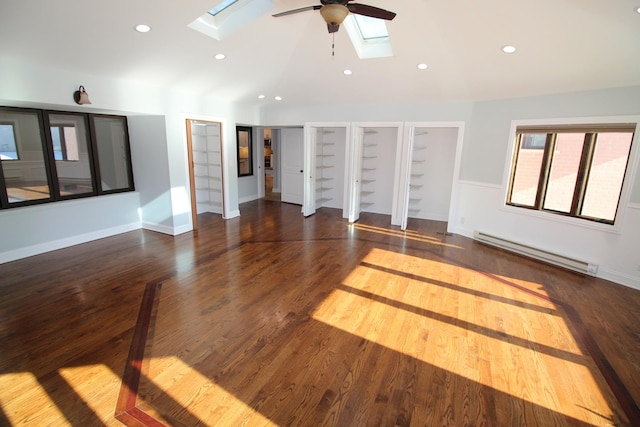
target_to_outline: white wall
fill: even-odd
[[[504,206],[510,157],[509,148],[509,134],[512,120],[592,117],[605,116],[640,115],[640,87],[632,87],[598,91],[476,103],[469,131],[465,138],[460,177],[459,216],[453,227],[454,232],[469,236],[476,230],[490,232],[509,239],[576,258],[599,265],[597,276],[640,289],[640,252],[638,244],[640,237],[640,176],[637,163],[629,168],[629,174],[636,170],[635,175],[627,176],[627,185],[631,185],[630,205],[622,208],[618,215],[617,231],[583,220],[566,220],[555,215],[528,211]],[[634,144],[638,144],[640,140],[637,134]]]
[[[140,194],[140,203],[141,219],[143,227],[168,234],[173,234],[173,221],[171,195],[170,189],[171,185],[168,170],[168,161],[166,139],[165,116],[129,116],[128,120],[129,134],[131,141],[131,155],[136,189]]]
[[[0,263],[7,262],[45,252],[50,251],[141,228],[138,214],[139,192],[128,192],[92,198],[90,202],[86,199],[78,199],[12,209],[0,211]]]

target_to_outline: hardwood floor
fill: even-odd
[[[337,210],[321,209],[312,217],[302,218],[299,206],[261,200],[241,205],[242,217],[225,221],[214,215],[200,215],[198,231],[174,237],[140,230],[6,264],[0,265],[0,425],[163,425],[442,426],[482,425],[491,426],[609,426],[640,425],[640,292],[487,247],[460,236],[446,234],[443,222],[411,220],[407,233],[388,225],[388,216],[363,214],[359,223],[349,225]]]

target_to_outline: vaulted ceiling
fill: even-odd
[[[276,18],[271,14],[319,3],[315,0],[272,0],[274,8],[220,41],[189,28],[189,24],[217,4],[219,0],[104,0],[3,0],[0,7],[0,55],[4,59],[176,90],[221,97],[233,102],[270,105],[278,94],[288,105],[313,105],[383,103],[408,103],[483,100],[636,85],[640,83],[640,0],[359,0],[363,3],[397,12],[397,18],[387,23],[394,55],[387,58],[359,59],[346,32],[342,27],[333,40],[317,10]],[[135,24],[146,23],[153,29],[145,35],[134,31]],[[507,55],[501,51],[503,45],[514,45],[518,51]],[[226,54],[225,60],[214,60],[216,53]],[[429,64],[426,70],[417,70],[417,63]],[[352,69],[353,75],[344,76],[343,69]]]

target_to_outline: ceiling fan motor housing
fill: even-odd
[[[349,13],[349,9],[345,6],[341,4],[325,4],[320,10],[321,15],[327,24],[332,25],[340,25],[344,20]]]

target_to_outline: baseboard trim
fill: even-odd
[[[136,230],[142,228],[139,222],[129,224],[100,230],[92,232],[56,240],[26,247],[0,253],[0,264],[1,264],[36,255],[81,244],[127,232]]]

